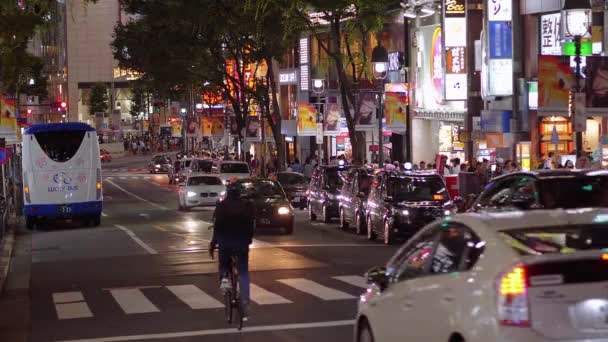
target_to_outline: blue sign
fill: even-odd
[[[480,117],[481,132],[502,133],[511,133],[511,127],[510,123],[511,121],[512,111],[508,110],[482,110]]]
[[[489,42],[490,58],[512,58],[513,54],[512,39],[512,31],[511,22],[507,21],[494,21],[488,22],[489,30]]]

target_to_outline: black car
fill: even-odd
[[[294,211],[281,186],[277,181],[259,178],[242,178],[235,181],[233,186],[239,187],[242,197],[251,201],[255,208],[256,216],[256,232],[263,230],[281,230],[286,234],[292,234],[294,229]]]
[[[275,176],[276,180],[280,183],[284,190],[288,198],[294,207],[298,207],[302,209],[306,208],[307,202],[307,195],[306,193],[308,188],[309,182],[307,178],[303,174],[294,172],[278,172]]]
[[[151,174],[162,173],[168,173],[169,170],[172,166],[171,160],[169,157],[162,155],[157,155],[152,158],[152,159],[149,164],[149,171]]]
[[[456,211],[452,201],[451,201],[444,181],[440,175],[433,173],[383,171],[376,174],[372,183],[367,203],[367,233],[368,239],[373,240],[378,236],[382,237],[385,244],[389,244],[397,237],[409,238],[424,226],[438,218],[450,215]]]
[[[339,216],[339,206],[338,195],[342,188],[344,179],[350,167],[347,166],[320,166],[315,169],[311,177],[309,188],[309,194],[308,205],[309,217],[311,221],[315,221],[318,214],[324,222],[330,222],[331,219]]]
[[[364,234],[366,221],[365,211],[366,203],[374,176],[373,169],[358,167],[352,167],[348,172],[343,185],[341,192],[338,197],[339,201],[339,208],[340,228],[347,229],[352,224],[355,228],[357,234]]]
[[[517,172],[501,176],[491,180],[472,205],[471,211],[500,211],[546,209],[564,208],[569,209],[591,207],[608,207],[608,171],[600,171],[560,169],[561,170],[538,170],[527,172]]]

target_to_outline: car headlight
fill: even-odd
[[[222,180],[222,183],[225,185],[229,185],[229,180]]]
[[[286,215],[290,214],[291,210],[289,207],[282,206],[284,207],[278,207],[278,214],[281,215]]]
[[[188,191],[187,193],[187,197],[196,197],[197,195],[197,193],[192,191]]]
[[[156,168],[160,168],[162,166],[160,164],[156,164],[155,166]]]
[[[451,215],[452,213],[452,211],[447,209],[445,210],[444,211],[444,215],[447,216]]]
[[[399,210],[397,211],[399,215],[405,216],[409,216],[410,213],[409,212],[407,209],[402,209],[404,210]]]

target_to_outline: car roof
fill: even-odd
[[[247,164],[247,162],[243,161],[227,160],[220,160],[219,163],[225,163],[242,164]]]
[[[301,176],[305,176],[303,175],[305,174],[296,172],[288,171],[279,171],[281,172],[276,172],[277,176],[279,174],[296,175]]]
[[[193,172],[187,177],[190,178],[203,176],[208,177],[220,178],[219,175],[215,174],[200,172]]]
[[[449,219],[459,222],[469,226],[474,226],[479,223],[482,223],[490,229],[503,230],[509,230],[527,228],[534,228],[551,227],[569,225],[581,225],[597,223],[608,222],[608,208],[581,208],[577,209],[563,209],[541,210],[521,211],[499,212],[486,212],[458,214]]]
[[[515,172],[498,177],[494,178],[497,180],[507,177],[515,175],[526,175],[534,177],[540,179],[565,178],[585,177],[592,176],[597,176],[608,177],[608,170],[593,170],[587,169],[583,170],[567,169],[558,169],[554,170],[538,169],[540,170],[522,171]]]

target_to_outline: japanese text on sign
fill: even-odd
[[[561,13],[555,13],[541,16],[541,55],[561,55],[560,30]]]

